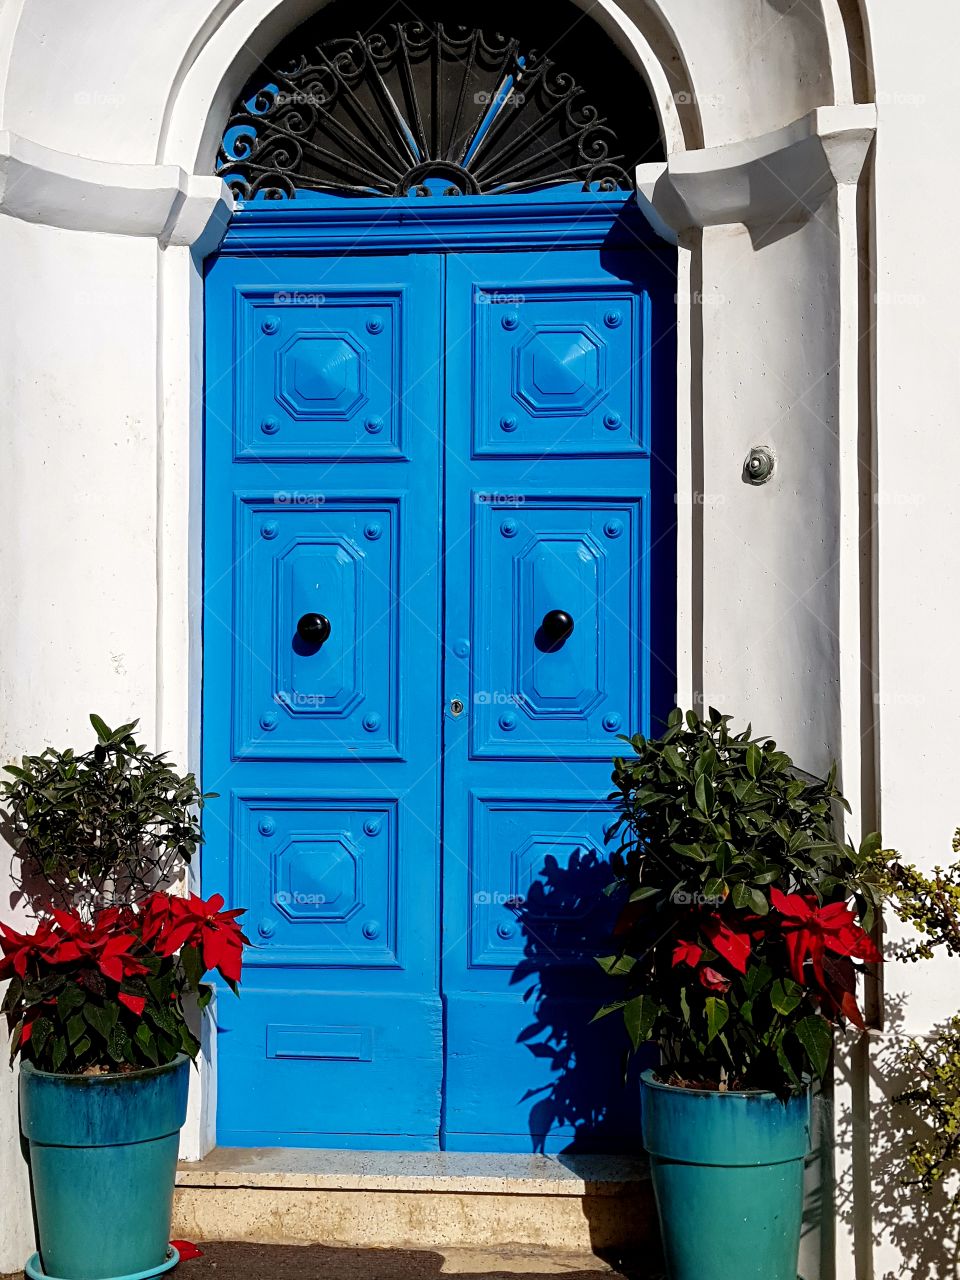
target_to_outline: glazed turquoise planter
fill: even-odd
[[[810,1142],[810,1098],[808,1092],[783,1104],[773,1093],[697,1091],[663,1085],[649,1069],[642,1076],[642,1128],[644,1145],[649,1155],[669,1280],[796,1280],[802,1216],[804,1165]]]
[[[174,1266],[178,1257],[168,1246],[179,1136],[186,1114],[189,1059],[181,1054],[172,1064],[127,1074],[75,1076],[47,1073],[22,1062],[20,1076],[21,1128],[27,1141],[40,1250],[26,1265],[28,1278],[47,1277],[65,1280],[130,1280],[158,1275]]]

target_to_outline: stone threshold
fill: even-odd
[[[178,1168],[174,1210],[174,1238],[271,1244],[319,1244],[363,1248],[457,1248],[516,1246],[575,1251],[647,1247],[656,1243],[656,1214],[645,1160],[635,1157],[218,1148],[199,1162],[182,1162]]]
[[[416,1192],[555,1196],[618,1195],[636,1184],[649,1182],[648,1165],[644,1156],[496,1154],[484,1153],[329,1150],[284,1148],[216,1148],[199,1162],[180,1161],[177,1173],[177,1186],[194,1187]]]

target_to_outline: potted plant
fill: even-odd
[[[30,1279],[103,1280],[157,1275],[177,1264],[177,1253],[168,1243],[179,1134],[186,1112],[188,1064],[201,1048],[188,1023],[186,1002],[193,1000],[202,1012],[212,996],[203,975],[215,969],[236,992],[245,940],[237,920],[241,910],[224,911],[223,898],[182,897],[146,886],[157,872],[157,849],[179,846],[192,852],[201,838],[194,810],[203,802],[191,778],[178,778],[166,762],[132,743],[130,724],[114,732],[97,719],[98,746],[85,756],[48,751],[9,769],[14,780],[4,785],[21,854],[58,878],[63,890],[75,884],[78,902],[38,909],[36,925],[26,933],[0,923],[0,980],[10,981],[1,1006],[11,1033],[11,1064],[19,1057],[21,1125],[28,1147],[40,1249],[25,1266]],[[124,887],[129,899],[95,906],[97,896],[116,897]],[[147,849],[146,876],[136,862],[139,849]]]
[[[137,720],[111,730],[99,716],[90,715],[97,741],[86,753],[47,748],[39,755],[22,757],[20,764],[3,767],[10,779],[0,781],[0,793],[7,801],[11,838],[22,860],[25,878],[43,883],[45,895],[65,904],[94,910],[112,903],[134,901],[155,889],[190,861],[201,842],[200,811],[212,794],[202,795],[192,774],[180,776],[164,753],[154,754],[132,736]]]
[[[835,785],[835,770],[825,782],[801,774],[774,742],[731,731],[730,718],[710,709],[708,720],[674,709],[660,739],[630,738],[633,756],[615,760],[613,779],[620,813],[610,833],[613,869],[626,900],[615,929],[613,953],[600,962],[620,990],[596,1016],[622,1013],[635,1048],[653,1039],[660,1047],[662,1066],[642,1073],[642,1122],[671,1280],[795,1280],[801,1226],[803,1169],[809,1142],[810,1086],[827,1072],[835,1024],[865,1025],[856,1001],[857,961],[878,962],[881,958],[869,934],[882,893],[877,872],[879,836],[867,836],[858,850],[836,839],[833,806],[846,804]]]

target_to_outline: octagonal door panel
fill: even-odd
[[[287,280],[263,288],[238,286],[233,295],[234,323],[238,343],[247,355],[233,370],[235,455],[238,459],[321,460],[401,458],[403,453],[405,379],[409,367],[404,354],[411,337],[406,331],[411,307],[405,283],[351,290],[326,281],[311,290]]]

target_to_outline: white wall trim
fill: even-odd
[[[751,139],[679,153],[664,163],[637,166],[637,183],[641,201],[648,206],[648,216],[660,233],[668,236],[706,227],[738,223],[759,227],[807,220],[837,187],[857,182],[876,128],[876,107],[871,104],[820,107],[785,127]]]
[[[162,245],[196,245],[210,229],[221,235],[233,206],[233,199],[224,183],[216,177],[186,173],[179,166],[113,163],[62,153],[8,131],[0,131],[0,213],[26,221],[67,229],[157,238]],[[216,239],[206,249],[215,247]]]

